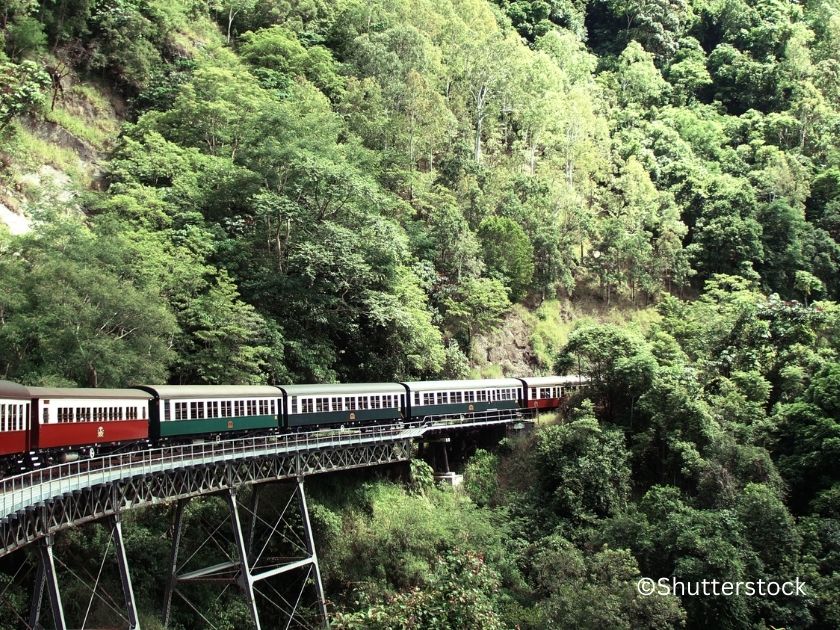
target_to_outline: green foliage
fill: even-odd
[[[0,375],[31,383],[121,385],[139,381],[201,382],[356,381],[468,376],[474,338],[510,321],[531,323],[535,368],[591,376],[590,401],[576,401],[561,420],[501,455],[479,452],[465,467],[467,499],[429,486],[427,468],[414,464],[413,495],[379,482],[351,494],[350,504],[317,506],[312,519],[327,541],[323,558],[339,621],[346,626],[504,627],[839,626],[837,603],[838,307],[840,292],[840,168],[838,164],[840,12],[831,2],[632,0],[585,2],[574,0],[439,0],[180,2],[125,0],[35,3],[6,1],[0,10],[0,115],[3,200],[25,194],[37,226],[25,237],[0,236]],[[815,591],[806,601],[729,598],[640,599],[631,586],[636,575],[737,580],[791,575],[801,570]],[[81,184],[93,184],[73,147],[109,149],[94,191],[72,197],[74,207],[45,213],[49,195],[27,189],[18,176],[48,163]],[[558,299],[572,296],[611,307],[655,303],[657,315],[633,325],[566,324]],[[240,601],[206,598],[206,608],[223,627],[240,627],[248,616]],[[107,115],[125,100],[130,118],[117,135]],[[130,553],[153,546],[162,531],[149,524]],[[38,120],[49,87],[56,99],[48,121]],[[153,575],[138,576],[142,598],[151,602]],[[522,301],[543,305],[529,316]]]
[[[16,240],[6,239],[0,251],[3,325],[0,329],[4,376],[25,382],[63,384],[76,383],[92,387],[125,385],[135,382],[160,382],[165,380],[168,366],[174,357],[170,345],[177,328],[173,315],[158,298],[159,286],[143,277],[131,262],[121,239],[94,234],[74,219],[59,220],[56,216],[54,221],[33,234]]]
[[[553,508],[559,515],[578,521],[584,521],[597,517],[607,516],[623,509],[628,498],[630,471],[628,464],[628,456],[621,433],[610,429],[601,428],[595,418],[588,414],[568,424],[547,427],[539,434],[535,452],[540,481],[550,500]]]
[[[471,499],[481,506],[492,505],[498,490],[498,482],[497,478],[499,461],[497,456],[480,448],[468,462],[464,471],[464,488]]]
[[[352,614],[340,614],[335,617],[332,626],[341,629],[359,629],[422,628],[432,630],[483,628],[490,630],[500,630],[504,627],[494,607],[493,597],[498,587],[498,577],[484,563],[480,556],[455,552],[453,556],[441,558],[430,574],[425,588],[398,594],[382,604],[375,604],[365,611]]]
[[[19,64],[4,62],[0,58],[0,133],[4,130],[15,117],[33,113],[39,110],[45,99],[44,90],[50,82],[49,76],[36,64],[30,61],[24,61]]]
[[[509,289],[511,301],[518,301],[524,297],[531,282],[534,273],[533,256],[533,247],[524,231],[517,223],[505,217],[488,217],[479,225],[478,234],[483,246],[485,264],[490,274],[499,278]]]
[[[537,586],[545,598],[538,606],[547,627],[614,628],[666,628],[683,627],[686,615],[677,597],[672,595],[644,597],[637,592],[636,583],[640,575],[636,560],[627,549],[604,549],[591,555],[585,555],[571,543],[559,536],[554,535],[538,541],[533,564]]]

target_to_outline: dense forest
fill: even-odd
[[[522,320],[528,337],[516,340],[532,372],[582,373],[594,386],[561,417],[468,461],[464,494],[435,489],[419,463],[412,484],[362,480],[340,492],[325,481],[313,508],[336,628],[840,627],[840,307],[840,3],[836,0],[244,0],[0,0],[0,209],[8,224],[24,219],[27,229],[0,228],[0,377],[30,384],[105,387],[147,382],[243,384],[453,378],[478,375],[487,337]],[[640,597],[634,586],[639,575],[697,580],[804,579],[808,597]],[[132,554],[147,558],[163,530],[153,513],[135,517]],[[221,627],[241,627],[234,609],[216,612]],[[567,321],[580,304],[590,305],[590,317]]]

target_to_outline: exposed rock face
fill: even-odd
[[[31,228],[31,221],[26,217],[11,211],[8,207],[1,203],[0,204],[0,222],[5,223],[12,235],[19,235],[28,232]]]

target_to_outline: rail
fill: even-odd
[[[528,410],[498,410],[479,414],[429,417],[417,421],[350,429],[328,429],[297,433],[279,433],[254,437],[145,449],[50,466],[0,480],[0,519],[5,519],[16,512],[71,492],[127,478],[158,473],[172,469],[197,466],[223,461],[301,453],[322,448],[347,446],[421,438],[426,432],[456,428],[465,428],[528,420]]]

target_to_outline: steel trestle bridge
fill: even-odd
[[[465,415],[429,417],[419,421],[350,429],[330,429],[301,433],[281,433],[237,439],[140,450],[47,467],[0,480],[0,558],[31,544],[38,545],[38,564],[28,619],[20,619],[24,628],[41,628],[41,610],[45,594],[56,630],[67,629],[53,550],[55,533],[93,521],[107,520],[121,581],[126,628],[140,628],[122,534],[121,513],[135,508],[163,504],[175,504],[175,521],[163,612],[168,624],[173,597],[176,593],[191,605],[178,587],[191,581],[219,581],[237,585],[245,597],[255,628],[262,628],[256,597],[267,578],[305,569],[304,583],[295,602],[288,601],[275,590],[278,609],[289,619],[284,627],[307,627],[294,619],[306,584],[314,585],[318,625],[327,626],[326,605],[308,513],[303,480],[308,475],[409,461],[415,455],[417,442],[465,429],[531,423],[534,418],[533,410],[504,410]],[[226,497],[236,553],[213,566],[185,572],[179,562],[184,506],[193,497],[216,494]],[[294,481],[292,493],[278,520],[270,528],[269,538],[294,521],[299,530],[297,550],[288,557],[269,565],[262,559],[268,540],[258,554],[254,542],[258,524],[258,485],[273,481]],[[251,506],[243,506],[237,495],[242,488],[254,485]]]

